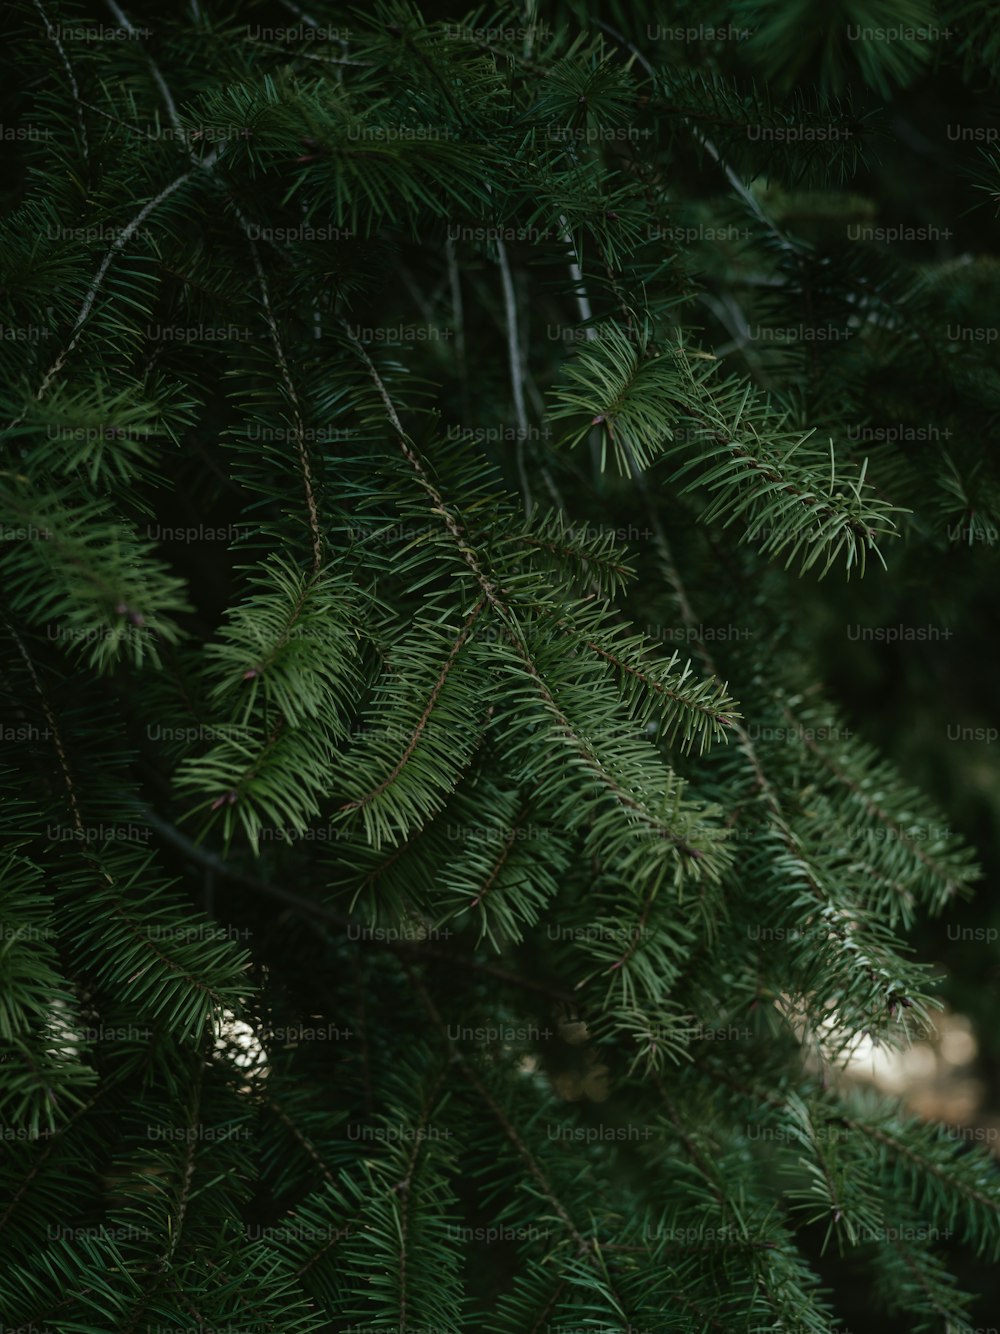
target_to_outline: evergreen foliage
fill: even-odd
[[[985,1314],[955,1276],[1000,1259],[1000,1176],[990,1154],[842,1077],[852,1051],[905,1045],[933,1025],[941,981],[907,936],[972,894],[977,858],[929,798],[852,727],[825,679],[802,599],[839,611],[860,582],[911,579],[1000,531],[1000,478],[981,446],[1000,409],[993,335],[1000,272],[993,258],[912,253],[845,237],[849,223],[874,217],[865,182],[893,128],[881,104],[930,70],[979,88],[1000,62],[979,6],[953,5],[958,38],[853,39],[852,26],[943,28],[950,18],[920,0],[854,0],[829,6],[735,0],[722,5],[569,2],[457,14],[395,0],[349,11],[197,1],[176,9],[33,0],[15,6],[3,100],[8,183],[0,229],[3,462],[0,468],[0,691],[4,705],[0,990],[0,1327],[54,1330],[497,1333],[838,1331],[846,1286],[911,1331],[967,1331]],[[1000,195],[996,155],[981,151],[967,172],[983,211]]]

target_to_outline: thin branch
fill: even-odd
[[[141,816],[149,826],[190,861],[202,867],[211,868],[220,879],[239,884],[257,894],[285,903],[307,921],[320,922],[344,932],[357,925],[357,921],[317,900],[260,879],[226,861],[209,850],[199,846],[152,810],[144,809]],[[506,984],[564,1001],[573,1000],[572,993],[548,984],[524,977],[505,969],[418,941],[381,940],[362,935],[359,939],[373,949],[409,956],[434,959],[448,965],[494,977]]]
[[[295,442],[305,495],[312,544],[313,572],[318,574],[323,564],[323,540],[309,453],[305,441],[304,425],[300,401],[293,382],[272,307],[268,285],[256,243],[251,234],[249,224],[239,207],[234,207],[250,248],[266,318],[280,373],[292,406]]]
[[[457,366],[461,382],[463,419],[467,420],[469,413],[469,393],[467,355],[461,282],[454,239],[449,232],[446,241],[446,255],[451,296],[455,334],[455,347]]]
[[[476,552],[472,549],[461,526],[449,509],[440,493],[431,480],[400,420],[386,387],[363,345],[344,320],[340,320],[347,338],[368,370],[386,410],[387,415],[397,435],[401,450],[416,474],[421,485],[433,502],[434,510],[442,519],[491,606],[506,620],[506,608],[498,588],[482,571]]]
[[[429,1120],[435,1097],[448,1069],[446,1065],[439,1073],[432,1088],[424,1102],[414,1137],[413,1146],[404,1176],[394,1189],[402,1200],[399,1233],[400,1248],[399,1265],[399,1284],[400,1330],[405,1331],[407,1327],[407,1243],[409,1231],[410,1205],[410,1187],[423,1145],[423,1131]]]
[[[47,35],[55,46],[66,71],[73,96],[74,104],[81,137],[81,144],[85,163],[89,166],[89,146],[78,85],[74,70],[59,36],[58,30],[53,26],[40,0],[33,0],[34,5],[45,23]]]
[[[525,404],[516,303],[512,277],[505,244],[502,238],[497,237],[496,243],[502,279],[506,323],[509,367],[518,433],[516,448],[517,465],[524,501],[526,517],[530,519],[534,506],[525,466],[525,444],[528,434],[528,422]]]
[[[692,703],[660,682],[655,681],[646,673],[628,664],[593,641],[585,640],[586,646],[619,670],[641,681],[645,687],[658,694],[683,704],[687,707],[703,714],[724,726],[732,726],[732,719],[727,715],[720,713],[704,704]]]
[[[467,641],[477,619],[485,604],[485,599],[479,600],[466,620],[459,635],[453,644],[446,660],[431,691],[426,704],[402,755],[388,775],[369,792],[340,806],[342,811],[357,810],[371,803],[396,780],[417,747],[449,674],[461,650]]]
[[[183,173],[172,181],[142,207],[114,238],[99,267],[85,295],[83,302],[72,327],[70,341],[57,357],[45,374],[41,385],[36,394],[36,401],[42,399],[47,392],[54,378],[62,369],[71,353],[75,350],[81,336],[83,326],[90,314],[97,296],[114,259],[136,233],[144,221],[168,198],[195,176],[197,172],[193,169]],[[198,166],[208,169],[214,163],[214,156]],[[25,418],[23,413],[11,423],[11,427],[18,425]]]
[[[730,185],[760,222],[770,231],[784,251],[796,256],[801,255],[802,249],[781,231],[777,225],[766,213],[756,198],[733,169],[725,162],[716,146],[685,115],[684,117],[692,134],[722,169]],[[623,48],[629,50],[644,68],[651,79],[656,82],[656,73],[641,51],[617,29],[599,18],[594,18],[593,23],[611,35]]]
[[[319,21],[291,0],[279,0],[283,7],[307,24],[312,27],[316,27],[320,26]]]
[[[520,639],[509,632],[507,637],[518,653],[526,670],[534,681],[549,713],[554,720],[560,733],[567,738],[587,767],[613,795],[622,807],[634,813],[636,818],[654,829],[683,856],[699,860],[704,855],[652,814],[642,802],[634,797],[617,782],[584,738],[580,737],[556,701]]]
[[[27,1174],[17,1192],[13,1195],[4,1211],[0,1216],[0,1231],[4,1228],[33,1182],[39,1174],[56,1146],[60,1136],[64,1134],[102,1098],[113,1089],[115,1082],[120,1082],[123,1076],[119,1074],[116,1079],[108,1079],[90,1098],[71,1114],[63,1126],[45,1137],[45,1143],[35,1157]]]
[[[266,1101],[266,1107],[276,1115],[306,1152],[318,1171],[329,1184],[336,1186],[337,1178],[327,1165],[310,1139],[305,1133],[299,1130],[290,1117],[274,1099],[269,1097]]]
[[[406,971],[419,1000],[444,1038],[453,1057],[466,1079],[487,1104],[499,1123],[504,1133],[526,1165],[576,1245],[579,1254],[591,1260],[595,1257],[594,1242],[584,1237],[577,1228],[567,1210],[558,1198],[544,1173],[524,1143],[521,1137],[452,1038],[432,998],[411,968],[407,967]]]
[[[257,246],[251,234],[248,222],[239,208],[233,205],[249,245],[261,293],[265,316],[275,353],[280,373],[292,406],[295,442],[304,489],[311,537],[314,572],[319,572],[323,562],[323,543],[309,453],[306,447],[301,407],[290,372],[271,304],[270,294]],[[173,95],[157,64],[147,52],[143,50],[147,65],[163,99],[169,119],[179,142],[188,142]],[[213,149],[202,159],[189,145],[188,155],[194,169],[213,170],[219,156],[219,149]],[[117,21],[136,39],[141,35],[115,0],[104,0]],[[113,250],[128,239],[124,231],[116,240],[98,275],[98,284],[111,260]],[[131,225],[132,230],[142,222],[143,213]],[[83,317],[90,311],[86,302]]]
[[[531,809],[530,805],[525,805],[517,815],[505,837],[499,853],[484,883],[475,897],[469,905],[470,909],[479,906],[494,884],[507,860],[522,822]]]
[[[171,92],[159,68],[144,48],[140,46],[151,74],[160,92],[167,110],[168,117],[179,141],[183,142],[187,139]],[[116,2],[116,0],[105,0],[106,5],[120,26],[127,30],[131,38],[136,39],[142,35],[134,26]],[[198,160],[194,154],[189,152],[193,165],[198,165]]]
[[[593,325],[593,311],[586,285],[575,240],[565,215],[560,215],[560,223],[563,239],[570,248],[572,253],[569,265],[575,299],[585,338],[588,342],[596,339],[597,333]],[[600,478],[600,464],[601,454],[600,431],[595,427],[589,432],[589,442],[592,470],[595,481]]]
[[[959,891],[959,885],[951,879],[946,867],[941,866],[936,860],[925,853],[909,835],[905,828],[859,786],[836,762],[831,755],[806,734],[807,729],[800,729],[803,742],[806,746],[834,776],[837,780],[856,796],[879,822],[894,832],[895,837],[933,873],[944,878],[948,895],[955,896]],[[786,707],[785,714],[790,720],[795,721],[793,714]]]
[[[65,786],[75,829],[85,848],[90,840],[82,821],[82,816],[76,786],[68,759],[64,742],[51,705],[27,648],[14,627],[7,622],[8,628],[24,660],[35,689],[41,701]],[[114,883],[112,876],[101,867],[101,874],[110,885]]]
[[[281,53],[285,61],[304,59],[336,66],[347,66],[372,68],[375,62],[348,59],[321,55],[314,53],[302,51],[290,53],[281,48],[262,40],[247,37],[243,39],[246,44],[261,47],[267,50]]]

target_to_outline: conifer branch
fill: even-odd
[[[448,1035],[448,1029],[431,997],[415,973],[407,967],[407,972],[414,990],[439,1032],[443,1035],[455,1061],[465,1078],[491,1111],[505,1135],[526,1166],[573,1241],[579,1255],[592,1263],[597,1259],[593,1241],[586,1239],[578,1230],[566,1208],[555,1194],[543,1170],[537,1163],[516,1129],[477,1074],[456,1043]]]
[[[482,886],[469,904],[470,909],[477,907],[481,904],[493,886],[508,859],[519,829],[524,819],[528,815],[530,807],[526,805],[521,808],[504,838],[499,852]]]
[[[339,807],[342,812],[362,809],[392,785],[399,776],[417,747],[449,674],[459,654],[472,633],[475,624],[485,605],[485,599],[480,599],[466,619],[458,636],[454,642],[435,682],[422,712],[400,758],[383,780],[374,788]]]
[[[493,609],[503,614],[505,608],[500,592],[492,581],[483,573],[478,555],[468,543],[464,531],[431,480],[412,443],[404,430],[386,387],[364,347],[345,322],[341,321],[346,336],[371,376],[397,437],[401,450],[433,504],[433,510],[442,520]]]
[[[960,892],[960,885],[952,876],[950,868],[927,854],[909,832],[840,765],[835,760],[828,750],[822,747],[803,729],[802,736],[804,745],[840,783],[861,801],[865,809],[897,839],[907,847],[908,851],[944,882],[946,893],[952,898]],[[786,708],[785,713],[790,720],[795,721],[793,716]]]
[[[212,871],[221,878],[237,883],[259,895],[285,903],[306,920],[324,922],[344,933],[352,924],[351,918],[319,901],[299,894],[283,886],[266,882],[195,843],[153,811],[147,808],[143,812],[143,819],[188,859]],[[369,949],[431,959],[470,971],[485,974],[516,988],[531,991],[565,1002],[574,999],[571,992],[535,978],[529,978],[495,965],[482,962],[453,951],[419,941],[407,940],[383,940],[365,935],[359,938]],[[403,847],[394,850],[393,856],[403,851]]]
[[[77,122],[80,135],[82,155],[86,166],[90,167],[90,151],[79,87],[74,70],[57,30],[53,25],[43,5],[40,0],[31,0],[45,25],[47,35],[57,49],[72,92]]]
[[[179,142],[183,142],[186,138],[172,93],[157,65],[143,47],[143,53],[151,75],[164,102],[170,122]],[[137,40],[141,35],[122,10],[115,0],[105,0],[105,4],[119,25],[125,29],[133,40]],[[193,165],[199,165],[195,156],[192,152],[191,157]]]
[[[556,1307],[558,1302],[568,1285],[567,1278],[561,1277],[553,1289],[546,1302],[532,1326],[529,1334],[542,1334],[542,1331],[550,1328],[549,1317]]]
[[[337,1178],[334,1172],[325,1162],[310,1138],[296,1126],[289,1114],[280,1106],[274,1098],[268,1097],[265,1102],[265,1106],[274,1113],[308,1155],[315,1168],[326,1181],[331,1185],[337,1185]]]
[[[282,380],[292,406],[294,429],[294,441],[302,477],[312,545],[312,567],[314,576],[318,575],[323,565],[323,539],[309,453],[305,440],[305,428],[300,401],[295,388],[274,314],[267,280],[260,260],[259,249],[253,238],[248,221],[237,207],[236,213],[244,230],[253,261],[265,316]]]
[[[419,1117],[412,1150],[407,1161],[404,1175],[393,1189],[400,1199],[399,1304],[399,1329],[407,1329],[407,1270],[410,1211],[410,1189],[412,1180],[423,1145],[422,1133],[428,1124],[435,1097],[443,1082],[446,1070],[442,1069],[423,1103]]]
[[[306,1274],[346,1237],[350,1234],[352,1227],[361,1216],[359,1212],[347,1225],[333,1231],[328,1241],[311,1255],[307,1261],[296,1271],[296,1278],[301,1278]]]
[[[40,1149],[23,1180],[0,1216],[0,1232],[5,1228],[21,1202],[28,1193],[32,1184],[42,1172],[46,1162],[58,1145],[60,1137],[67,1135],[73,1126],[89,1113],[101,1098],[106,1096],[113,1089],[113,1081],[109,1079],[96,1090],[94,1094],[73,1112],[63,1124],[46,1137],[46,1142]]]
[[[190,170],[176,177],[143,206],[116,235],[93,278],[72,326],[70,340],[46,371],[35,397],[38,402],[43,399],[79,343],[85,323],[90,315],[111,265],[146,220],[172,195],[196,175],[195,170]],[[25,419],[23,413],[9,424],[10,430]]]
[[[47,695],[42,685],[31,657],[21,637],[8,621],[7,628],[18,648],[46,716],[46,721],[57,757],[75,829],[80,838],[86,840],[76,787],[67,756],[66,748],[54,713]]]
[[[521,638],[510,632],[508,636],[525,670],[533,681],[547,711],[555,722],[558,733],[568,741],[590,771],[623,808],[632,813],[660,837],[675,846],[681,855],[697,860],[703,856],[702,852],[657,819],[642,802],[625,790],[608,771],[585,740],[581,738],[559,706],[531,658]]]
[[[312,543],[313,572],[318,574],[323,562],[323,542],[310,460],[304,437],[305,430],[301,408],[291,375],[272,307],[269,289],[257,247],[247,220],[239,208],[234,205],[234,209],[246,236],[258,281],[265,316],[281,374],[293,411],[295,445],[302,475]],[[143,52],[151,74],[163,99],[171,125],[179,142],[184,144],[187,140],[172,92],[156,63],[143,47]],[[193,170],[213,171],[219,158],[219,150],[213,148],[203,159],[192,149],[188,149]],[[106,5],[119,23],[136,39],[141,36],[115,0],[105,0]],[[115,246],[120,248],[129,238],[125,231],[116,239]],[[130,225],[134,231],[145,218],[143,212]],[[86,300],[77,326],[90,310]],[[92,303],[97,288],[93,286],[88,296]],[[103,272],[99,271],[96,283],[103,279]],[[105,262],[110,263],[111,251]]]
[[[693,708],[723,726],[734,727],[734,721],[730,716],[697,701],[692,702],[678,692],[670,689],[663,683],[655,680],[647,673],[628,663],[590,639],[584,642],[597,655],[614,666],[616,670],[640,682],[647,689],[656,694]]]

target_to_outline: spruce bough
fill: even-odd
[[[0,472],[4,734],[0,968],[0,1314],[6,1326],[71,1331],[569,1331],[835,1330],[846,1275],[911,1330],[966,1330],[976,1311],[951,1274],[954,1248],[987,1262],[1000,1256],[1000,1182],[991,1156],[841,1077],[859,1042],[901,1046],[932,1026],[939,981],[906,943],[909,929],[971,893],[976,861],[939,812],[847,723],[797,608],[846,580],[892,580],[906,550],[947,551],[955,524],[994,533],[994,495],[968,424],[992,411],[998,379],[987,346],[946,333],[987,318],[991,281],[842,240],[879,127],[864,88],[886,95],[936,57],[931,45],[827,49],[812,94],[785,85],[776,52],[809,50],[802,8],[734,3],[718,21],[756,33],[747,56],[710,37],[664,40],[652,5],[606,20],[579,3],[454,17],[399,2],[330,18],[197,4],[166,18],[109,1],[99,16],[40,0],[19,7],[12,181],[2,226],[4,464]],[[859,449],[855,426],[900,421],[955,429],[947,449],[935,433]]]

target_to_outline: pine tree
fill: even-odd
[[[926,579],[948,553],[990,544],[1000,523],[997,469],[981,442],[997,420],[996,262],[849,236],[878,217],[864,187],[893,131],[886,102],[940,69],[969,100],[1000,68],[995,26],[963,4],[946,19],[920,0],[815,6],[763,0],[704,6],[573,2],[464,14],[390,0],[357,10],[191,3],[177,10],[36,0],[18,5],[5,88],[0,512],[4,831],[0,957],[0,1325],[57,1331],[653,1332],[838,1331],[847,1287],[911,1330],[968,1330],[983,1313],[955,1273],[1000,1257],[1000,1178],[991,1155],[842,1076],[859,1045],[899,1047],[932,1027],[941,981],[907,936],[972,893],[977,858],[932,802],[858,732],[825,684],[816,618],[858,620],[859,588]],[[986,211],[1000,194],[995,151],[985,133],[969,179]],[[949,587],[923,607],[931,639],[947,632]],[[850,29],[907,28],[885,41]]]

